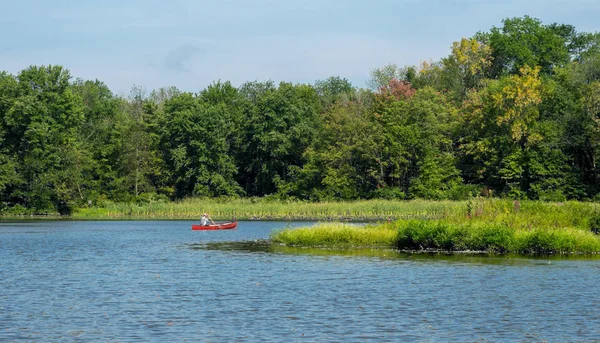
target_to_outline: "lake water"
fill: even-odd
[[[348,251],[271,248],[263,242],[272,230],[307,223],[263,222],[240,222],[236,231],[190,231],[191,221],[37,221],[16,223],[0,222],[0,341],[119,342],[141,341],[148,342],[331,342],[487,342],[549,342],[600,341],[600,259],[518,258],[454,255],[415,255],[376,250]]]

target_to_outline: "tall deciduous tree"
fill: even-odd
[[[244,99],[243,113],[244,119],[242,129],[244,135],[237,159],[240,175],[240,184],[245,190],[247,194],[260,196],[277,193],[276,183],[288,180],[290,170],[303,165],[302,155],[313,139],[315,130],[315,119],[318,102],[317,94],[313,87],[305,85],[293,85],[289,83],[281,83],[277,88],[271,82],[263,83],[254,82],[243,85],[240,90],[241,94]]]
[[[538,196],[548,192],[563,192],[565,183],[564,176],[565,161],[564,156],[556,146],[548,143],[555,141],[552,137],[554,133],[551,122],[540,120],[539,106],[542,101],[542,80],[539,75],[539,68],[522,67],[520,74],[503,77],[499,80],[491,81],[486,88],[471,94],[463,109],[464,128],[461,149],[467,158],[464,162],[469,168],[469,178],[482,182],[498,190],[508,192],[516,197]]]
[[[490,77],[492,62],[492,51],[490,47],[480,42],[473,38],[469,39],[464,38],[459,41],[452,44],[451,54],[447,57],[442,59],[440,68],[437,72],[439,73],[439,84],[437,84],[438,90],[447,92],[455,101],[460,102],[464,100],[469,91],[483,86],[483,80]]]
[[[218,84],[210,86],[198,99],[189,93],[183,93],[166,102],[165,125],[162,125],[161,136],[161,146],[165,154],[165,161],[172,174],[171,180],[177,198],[182,198],[188,196],[206,196],[237,195],[241,194],[242,190],[234,179],[237,171],[230,150],[232,130],[231,113],[227,105],[228,100],[233,100],[228,96],[236,97],[236,91],[228,84]]]
[[[387,99],[379,97],[375,117],[382,126],[381,134],[385,137],[384,148],[384,185],[388,187],[398,187],[406,196],[436,199],[449,197],[448,193],[452,188],[461,184],[458,169],[456,169],[451,136],[451,118],[456,115],[454,110],[444,97],[431,88],[425,88],[414,93],[409,97]]]
[[[371,190],[376,188],[380,177],[380,169],[376,159],[382,156],[382,144],[379,124],[373,121],[369,106],[369,94],[362,94],[356,95],[356,100],[339,102],[331,106],[322,114],[318,129],[318,133],[305,154],[307,163],[297,172],[292,194],[305,198],[316,200],[353,199],[366,195]]]
[[[83,121],[83,112],[80,99],[73,93],[69,83],[70,75],[66,69],[58,66],[43,66],[41,67],[31,67],[19,73],[16,79],[17,83],[13,90],[12,98],[3,104],[4,110],[5,139],[6,147],[13,152],[21,168],[20,172],[25,182],[14,194],[19,202],[38,211],[48,211],[57,210],[63,213],[68,213],[74,200],[74,186],[79,183],[77,174],[62,172],[77,167],[77,161],[69,156],[79,149],[77,144],[78,130]]]
[[[513,74],[518,74],[520,69],[526,66],[539,66],[542,73],[551,74],[554,68],[566,65],[571,59],[568,38],[563,30],[556,26],[543,25],[540,20],[527,16],[520,18],[504,19],[502,28],[493,27],[489,34],[478,34],[478,38],[491,47],[493,60],[492,71],[493,76],[497,77],[508,73]]]

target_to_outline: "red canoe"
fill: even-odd
[[[230,222],[225,222],[212,224],[204,226],[202,225],[197,225],[193,224],[192,226],[192,230],[221,230],[236,229],[237,223],[237,221],[232,221]]]

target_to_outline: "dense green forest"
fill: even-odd
[[[316,201],[370,198],[403,199],[464,199],[474,194],[555,201],[571,199],[600,201],[600,34],[579,32],[571,25],[548,24],[527,16],[503,20],[503,25],[453,43],[448,57],[414,66],[389,65],[373,70],[368,89],[359,89],[342,77],[333,77],[310,84],[248,82],[237,88],[226,82],[216,82],[197,93],[183,92],[173,87],[146,92],[142,87],[134,87],[128,96],[117,96],[101,81],[75,79],[62,66],[32,66],[15,75],[0,72],[0,213],[70,213],[74,208],[107,202],[150,202],[182,199],[188,197],[265,197]]]

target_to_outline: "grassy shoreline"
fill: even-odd
[[[0,218],[22,220],[37,219],[112,220],[157,220],[198,219],[203,212],[209,212],[214,220],[221,220],[235,218],[239,220],[254,220],[317,221],[322,222],[317,227],[278,231],[271,236],[272,244],[303,247],[376,247],[415,251],[462,251],[527,254],[600,253],[600,204],[573,201],[554,203],[535,201],[515,201],[500,199],[473,198],[467,201],[433,201],[419,200],[403,201],[365,200],[350,202],[323,202],[319,203],[274,201],[267,199],[189,199],[179,202],[157,202],[143,205],[110,203],[104,206],[78,209],[70,217],[46,216],[5,216]],[[381,223],[360,227],[347,223],[354,221]]]
[[[459,252],[532,255],[557,254],[600,254],[600,236],[586,230],[577,228],[518,228],[495,224],[483,223],[458,224],[445,221],[413,221],[400,220],[392,223],[356,227],[345,223],[320,223],[312,227],[280,230],[271,235],[271,243],[295,247],[342,248],[354,247],[359,248],[390,248],[404,251],[419,252]]]
[[[365,200],[349,202],[322,202],[318,203],[295,201],[272,201],[264,199],[187,199],[179,202],[157,202],[143,205],[110,203],[102,207],[81,208],[76,210],[69,218],[78,219],[197,219],[205,212],[209,213],[213,219],[228,220],[234,217],[239,220],[258,220],[355,221],[373,221],[393,219],[435,219],[442,218],[465,207],[466,202],[413,200],[408,201]]]
[[[402,219],[407,220],[438,220],[447,219],[457,223],[468,218],[495,222],[502,221],[515,225],[548,226],[572,226],[576,227],[584,225],[593,212],[600,212],[600,203],[595,203],[571,201],[562,203],[555,203],[536,201],[522,201],[516,203],[510,200],[477,198],[467,201],[431,201],[418,199],[409,201],[363,200],[347,202],[328,202],[276,201],[263,198],[235,199],[188,199],[176,202],[155,202],[146,204],[110,203],[100,206],[78,208],[69,216],[60,216],[56,214],[33,215],[29,214],[4,214],[0,219],[88,219],[93,220],[116,219],[198,219],[204,211],[210,213],[213,219],[263,220],[358,221],[386,221]]]
[[[271,243],[299,247],[324,247],[328,248],[349,247],[381,247],[409,251],[431,251],[492,253],[533,255],[556,254],[593,254],[600,253],[600,237],[597,233],[600,220],[598,204],[571,202],[566,203],[514,202],[502,200],[475,199],[465,203],[465,211],[450,212],[442,218],[434,218],[429,220],[401,219],[392,222],[361,227],[340,223],[321,223],[311,227],[281,230],[271,235]]]

